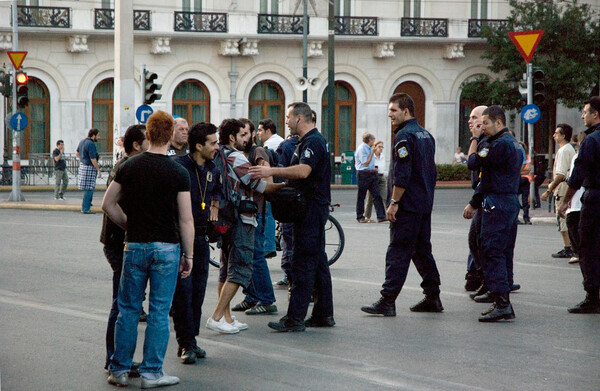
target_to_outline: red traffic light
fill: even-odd
[[[23,84],[27,83],[28,79],[28,78],[27,74],[23,73],[17,73],[16,76],[16,80],[18,84]]]

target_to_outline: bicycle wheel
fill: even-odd
[[[339,222],[333,216],[329,215],[325,227],[325,251],[327,255],[328,259],[328,263],[330,266],[338,260],[342,253],[344,248],[345,242],[345,238],[343,230]]]
[[[209,264],[217,268],[221,267],[220,266],[220,257],[221,251],[220,247],[209,244],[210,249]]]

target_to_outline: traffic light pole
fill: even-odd
[[[20,181],[21,177],[20,142],[20,132],[13,130],[13,141],[12,170],[12,190],[8,200],[10,202],[20,202],[25,200],[21,192],[21,185]],[[13,51],[18,51],[18,21],[17,14],[18,10],[17,5],[17,0],[12,0],[12,21],[13,43]],[[13,69],[12,104],[12,112],[13,114],[17,112],[17,94],[16,69],[13,63]]]
[[[535,168],[534,159],[534,124],[528,122],[528,141],[530,165],[530,178],[534,178],[534,172]],[[533,104],[533,67],[530,61],[527,65],[527,104]],[[530,182],[530,192],[529,201],[531,205],[535,197],[535,179]]]

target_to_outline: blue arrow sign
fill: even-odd
[[[15,131],[20,131],[24,130],[27,126],[28,122],[28,120],[25,114],[21,112],[18,112],[11,116],[10,123],[11,128]]]
[[[537,105],[533,104],[529,104],[524,107],[523,108],[521,112],[521,116],[524,122],[529,123],[527,124],[532,124],[536,122],[540,119],[541,115],[541,111],[539,107]]]
[[[136,117],[139,122],[143,124],[145,124],[149,116],[153,113],[153,109],[148,105],[141,105],[137,108],[136,113]]]

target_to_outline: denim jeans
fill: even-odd
[[[113,275],[112,280],[113,280],[112,303],[107,325],[106,340],[106,347],[107,351],[106,360],[106,365],[110,365],[110,360],[114,352],[114,336],[116,320],[119,313],[118,306],[118,292],[121,275],[123,258],[123,252],[122,248],[117,250],[107,246],[104,246],[103,250],[106,258],[110,265],[113,271]]]
[[[263,231],[263,215],[259,213],[256,216],[258,225],[255,229],[254,240],[253,266],[252,278],[248,288],[243,291],[246,295],[246,301],[265,305],[269,305],[275,302],[275,298],[271,279],[265,255],[265,241],[266,227]]]
[[[143,358],[139,371],[142,376],[151,379],[160,378],[163,362],[169,339],[169,313],[176,285],[180,255],[180,245],[176,243],[150,242],[152,243],[127,243],[124,253],[123,266],[118,295],[119,314],[117,320],[115,331],[115,349],[110,367],[110,371],[117,376],[129,371],[131,367],[136,347],[139,315],[141,311],[144,293],[148,280],[150,281],[149,306],[143,352]]]
[[[275,234],[276,226],[276,222],[272,214],[271,208],[271,204],[268,202],[266,202],[265,220],[265,224],[264,233],[265,238],[264,250],[265,254],[271,253],[276,251],[276,239]]]
[[[281,245],[283,253],[281,259],[281,268],[289,280],[291,271],[291,262],[293,254],[294,249],[293,232],[294,227],[293,223],[280,223],[282,239]]]
[[[94,190],[84,190],[84,193],[82,205],[82,212],[86,212],[89,211],[92,204],[93,194],[94,194]]]

